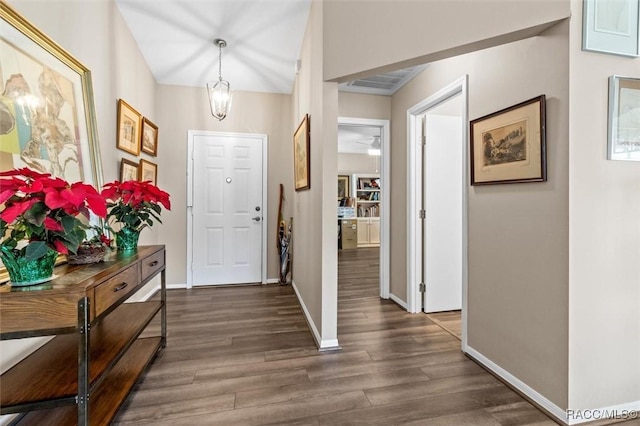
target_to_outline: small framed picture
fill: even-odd
[[[140,145],[142,152],[149,154],[153,156],[157,156],[158,132],[158,128],[155,124],[145,117],[144,116],[142,124],[141,140]]]
[[[123,182],[133,180],[138,180],[139,172],[139,167],[138,163],[129,160],[122,157],[120,167],[120,181]]]
[[[636,0],[583,0],[583,50],[633,57],[640,57],[640,2]]]
[[[546,163],[545,94],[472,121],[470,125],[470,147],[471,185],[481,185],[507,183],[542,182],[547,180]]]
[[[630,78],[613,75],[609,79],[608,135],[608,160],[640,161],[640,78]]]
[[[347,175],[339,175],[338,178],[338,199],[348,198],[350,193],[350,177]]]
[[[157,164],[151,162],[143,159],[140,160],[140,165],[139,180],[144,182],[149,180],[153,185],[157,185]]]
[[[119,99],[118,103],[116,148],[137,156],[140,151],[141,123],[141,115],[132,107],[123,100]]]
[[[306,114],[294,134],[294,172],[295,190],[297,191],[310,189],[310,122],[309,115]]]

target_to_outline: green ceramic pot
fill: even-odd
[[[34,260],[28,260],[16,251],[7,249],[0,250],[0,257],[9,274],[10,279],[12,286],[25,286],[39,284],[51,280],[53,276],[53,270],[59,253],[51,249],[43,256]]]
[[[119,231],[115,233],[115,237],[116,243],[118,250],[125,251],[132,251],[137,249],[140,231],[129,227],[122,227]]]

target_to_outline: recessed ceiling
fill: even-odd
[[[213,43],[213,39],[220,38],[227,40],[228,46],[222,50],[222,77],[229,81],[233,90],[291,94],[295,77],[295,63],[299,56],[310,7],[310,0],[115,0],[152,73],[159,84],[204,87],[207,81],[218,79],[218,49]]]

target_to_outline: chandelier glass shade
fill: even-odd
[[[219,48],[219,79],[207,82],[207,88],[209,101],[212,115],[219,120],[222,120],[230,113],[232,98],[230,83],[222,78],[221,71],[221,56],[222,48],[227,46],[226,41],[221,39],[215,39],[214,42]]]

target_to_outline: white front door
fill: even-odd
[[[192,285],[210,285],[262,282],[263,242],[263,198],[263,137],[258,135],[202,133],[193,135],[192,212]]]
[[[425,219],[423,223],[424,258],[423,262],[425,289],[423,306],[426,313],[453,310],[460,310],[462,306],[463,250],[463,187],[467,183],[463,181],[463,150],[462,117],[463,99],[459,93],[427,111],[425,115],[425,128],[426,140],[423,171],[423,181]]]

